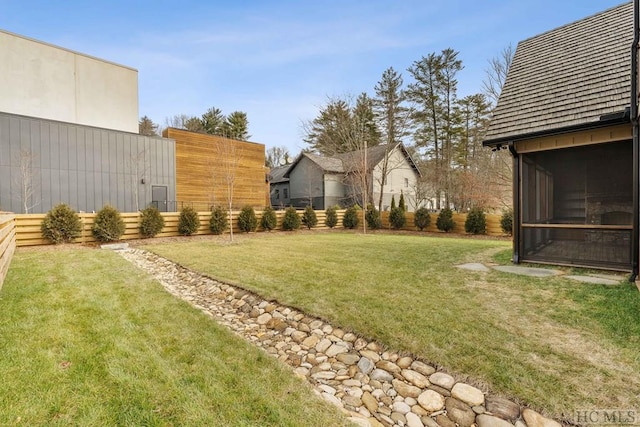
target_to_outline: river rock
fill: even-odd
[[[445,408],[446,408],[448,417],[462,427],[468,427],[472,425],[475,421],[476,415],[472,408],[460,401],[453,398],[449,397],[445,399]]]
[[[386,382],[390,383],[393,379],[394,378],[392,374],[382,369],[375,368],[370,374],[370,379],[375,380],[382,382]]]
[[[551,419],[547,418],[536,412],[530,409],[526,408],[522,412],[523,417],[528,427],[561,427],[561,424]]]
[[[407,397],[416,398],[421,394],[422,390],[415,386],[408,384],[401,380],[393,378],[392,382],[393,386],[400,396],[407,398]]]
[[[375,367],[375,365],[370,359],[366,357],[362,357],[359,361],[357,366],[360,371],[364,374],[367,375],[371,373]]]
[[[476,417],[476,422],[478,427],[513,427],[513,424],[501,418],[500,418],[486,414],[481,414]]]
[[[418,402],[423,408],[429,412],[435,412],[443,409],[445,405],[445,400],[443,396],[434,391],[430,390],[426,390],[418,396]]]
[[[434,384],[438,386],[446,389],[451,390],[455,383],[455,379],[451,376],[445,373],[441,372],[435,372],[429,377],[429,381]]]
[[[484,395],[482,391],[470,385],[462,383],[456,383],[451,391],[451,396],[471,406],[479,406],[484,404]]]
[[[407,421],[407,427],[424,427],[424,425],[419,416],[414,413],[411,412],[404,415]]]
[[[408,369],[404,369],[401,373],[404,378],[412,384],[417,387],[422,388],[426,388],[430,383],[426,376],[416,371]]]
[[[435,368],[423,362],[419,361],[415,361],[410,365],[411,369],[420,373],[428,377],[429,376],[435,372]]]
[[[519,418],[520,414],[520,407],[515,403],[503,398],[495,396],[487,396],[485,400],[486,400],[486,410],[494,415],[495,415],[506,420],[514,421]]]

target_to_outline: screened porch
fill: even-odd
[[[520,248],[521,260],[547,263],[595,267],[631,271],[631,241],[633,224],[632,141],[619,142],[559,149],[522,154],[520,168],[521,215]]]

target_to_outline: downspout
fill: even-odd
[[[514,264],[519,264],[520,260],[520,233],[521,229],[520,206],[520,160],[513,141],[508,142],[508,148],[513,158],[513,221],[512,225],[513,251],[513,258],[512,260]]]
[[[640,200],[639,189],[640,181],[639,164],[640,160],[639,139],[638,102],[638,49],[640,26],[639,16],[640,8],[640,0],[634,0],[634,22],[633,29],[634,33],[633,44],[631,48],[631,94],[630,117],[633,129],[632,151],[633,155],[633,215],[632,248],[631,254],[632,262],[632,273],[628,280],[634,283],[638,275],[638,266],[640,251]]]

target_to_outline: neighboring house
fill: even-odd
[[[312,153],[301,153],[291,165],[285,175],[289,180],[291,205],[301,208],[311,204],[314,209],[325,209],[334,205],[348,206],[355,203],[362,204],[361,186],[353,183],[359,179],[360,170],[365,172],[368,189],[367,201],[377,206],[382,192],[383,210],[388,210],[393,196],[398,204],[401,192],[404,196],[408,210],[412,211],[414,206],[413,199],[415,186],[420,175],[418,168],[402,143],[390,148],[380,145],[367,149],[365,157],[362,151],[341,154],[331,157],[320,156]],[[382,175],[386,159],[387,178],[383,184]],[[365,162],[366,157],[366,167],[358,167]]]
[[[634,5],[626,3],[595,15],[528,39],[519,43],[484,143],[494,149],[509,148],[514,160],[514,262],[535,262],[574,265],[630,271],[636,276],[638,271],[638,193],[637,86],[632,84],[637,72],[637,49],[632,49],[634,36]]]
[[[270,204],[275,209],[283,209],[290,205],[290,200],[289,193],[290,189],[289,184],[289,178],[284,176],[288,170],[290,165],[284,165],[271,169],[269,174],[270,192]]]
[[[310,205],[315,209],[322,210],[332,206],[344,204],[346,195],[344,182],[345,172],[342,161],[336,158],[324,157],[315,154],[302,152],[292,163],[284,176],[289,179],[290,195],[290,204],[297,208],[303,208]]]

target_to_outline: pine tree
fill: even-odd
[[[139,134],[147,136],[158,136],[158,124],[154,123],[149,117],[145,115],[140,119],[139,124]]]
[[[403,212],[406,211],[406,206],[404,196],[402,190],[401,193],[398,204],[398,208],[402,210]]]

